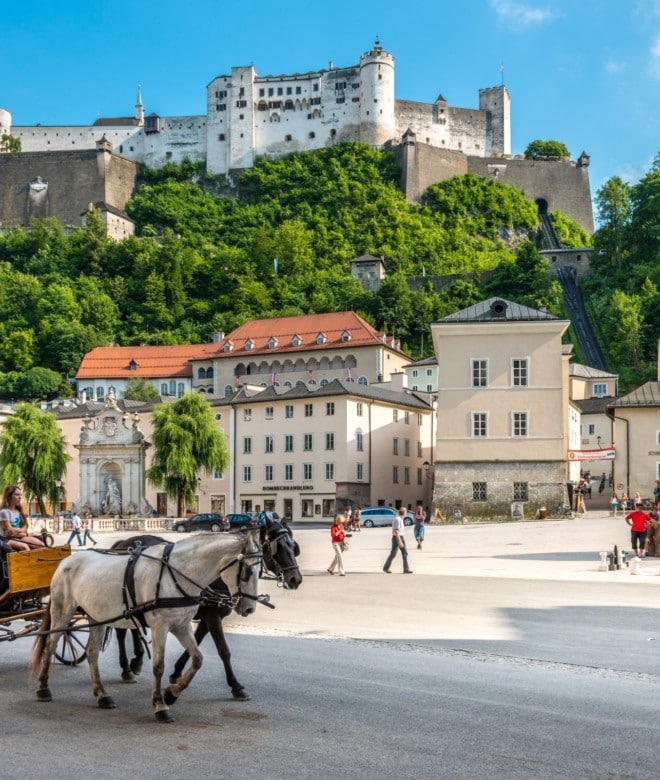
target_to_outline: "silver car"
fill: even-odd
[[[394,520],[398,515],[398,510],[391,507],[380,506],[370,507],[361,509],[360,524],[365,527],[384,526],[391,526]],[[404,518],[404,525],[408,526],[413,524],[413,516],[409,512]]]

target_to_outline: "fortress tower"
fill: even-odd
[[[487,112],[488,118],[489,139],[490,145],[486,147],[485,156],[489,156],[497,154],[511,155],[511,108],[510,97],[506,87],[502,86],[479,90],[479,106],[480,110]]]
[[[11,133],[11,127],[12,117],[10,113],[4,109],[0,108],[0,136]]]
[[[394,56],[383,50],[377,37],[372,50],[363,54],[360,59],[360,123],[359,140],[370,145],[381,147],[395,136],[396,132],[394,87]]]

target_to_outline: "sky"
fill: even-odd
[[[592,196],[613,175],[632,183],[645,175],[660,148],[660,0],[420,0],[410,4],[392,0],[336,0],[332,3],[258,0],[245,3],[223,0],[126,0],[120,4],[88,0],[25,0],[5,5],[0,20],[0,106],[11,113],[13,125],[89,125],[99,116],[132,116],[139,84],[146,112],[167,115],[200,115],[205,112],[206,86],[215,76],[229,74],[232,67],[252,64],[259,76],[296,73],[358,64],[360,55],[372,48],[375,38],[394,56],[396,98],[432,103],[441,93],[451,107],[478,108],[478,89],[505,84],[511,97],[512,153],[522,153],[532,139],[561,140],[575,160],[584,150],[591,156],[590,177]]]

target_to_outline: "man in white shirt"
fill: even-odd
[[[383,567],[385,573],[392,573],[390,567],[392,562],[395,557],[398,549],[400,550],[403,561],[403,573],[413,573],[410,569],[408,565],[407,551],[404,536],[403,538],[404,521],[407,511],[405,507],[399,508],[398,516],[393,520],[392,527],[392,544],[391,551]]]

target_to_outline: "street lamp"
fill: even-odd
[[[428,478],[430,476],[429,473],[428,473],[431,466],[430,462],[428,461],[424,461],[422,465],[423,465],[423,468]]]

